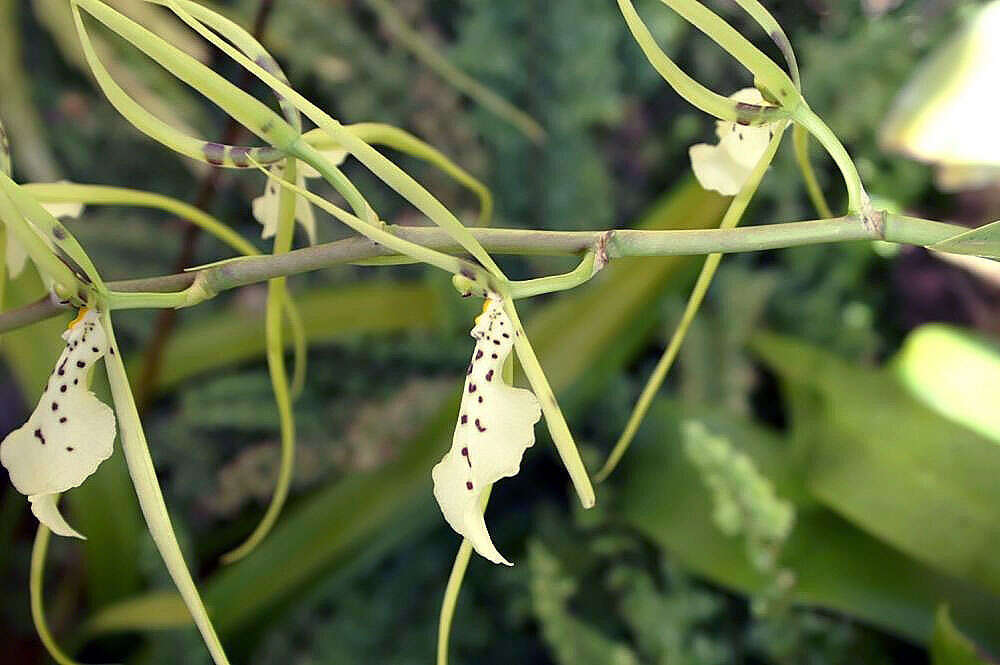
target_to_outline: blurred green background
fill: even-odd
[[[580,512],[542,427],[518,477],[498,485],[489,508],[489,528],[512,570],[472,559],[452,635],[452,662],[493,664],[974,663],[1000,651],[1000,352],[1000,285],[916,248],[854,243],[727,257],[668,382],[622,466],[598,491],[598,508]],[[116,318],[134,382],[143,374],[159,329],[162,366],[144,388],[147,433],[181,543],[234,662],[262,664],[431,663],[440,602],[459,539],[445,524],[431,496],[430,468],[448,448],[476,304],[457,299],[446,275],[418,267],[344,267],[291,279],[311,339],[306,391],[294,407],[300,442],[293,496],[278,526],[255,554],[224,568],[217,558],[247,535],[267,504],[278,456],[278,419],[263,358],[264,285],[234,291],[180,314],[169,335],[156,311],[125,312]],[[299,89],[343,122],[384,122],[405,128],[441,150],[493,189],[496,226],[557,229],[710,227],[719,223],[726,202],[691,179],[686,149],[715,135],[713,122],[685,105],[646,63],[610,1],[273,0],[261,36]],[[66,4],[55,0],[0,0],[0,115],[8,126],[19,182],[67,180],[138,187],[200,203],[263,248],[249,203],[264,187],[260,174],[227,171],[211,186],[202,170],[148,140],[115,114],[82,68]],[[878,126],[921,60],[951,35],[978,3],[949,0],[806,0],[768,3],[797,48],[807,99],[850,149],[870,193],[884,205],[972,225],[1000,217],[1000,185],[947,194],[936,189],[931,168],[879,149]],[[143,526],[119,452],[82,487],[67,494],[68,517],[90,540],[56,539],[50,550],[46,595],[50,625],[81,662],[209,663]],[[682,310],[699,259],[657,258],[616,262],[584,288],[524,303],[523,319],[593,471],[611,448]],[[150,210],[91,207],[72,227],[108,280],[157,275],[231,255],[217,240],[191,234],[183,222]],[[27,575],[35,524],[24,499],[6,484],[0,500],[0,663],[47,663],[29,619]],[[164,117],[210,138],[224,136],[228,120],[138,54],[95,27],[112,71]],[[58,352],[61,319],[3,336],[2,430],[23,423]],[[637,6],[666,51],[701,81],[724,94],[752,84],[744,70],[656,1],[641,0]],[[737,491],[737,506],[756,505],[738,494],[752,478],[773,485],[773,499],[795,509],[792,532],[764,546],[776,560],[759,566],[760,541],[720,529],[718,483]],[[408,49],[400,20],[456,66],[536,119],[548,134],[540,144],[457,90]],[[815,217],[785,144],[745,219],[750,224]],[[237,68],[139,2],[117,0],[236,82],[250,84]],[[398,160],[455,211],[474,221],[477,199],[435,170],[402,155]],[[389,222],[423,222],[350,160],[346,171]],[[713,472],[692,451],[705,441],[682,435],[682,422],[699,419],[731,461]],[[501,265],[517,279],[565,269],[571,260],[504,257]],[[776,59],[766,37],[729,2],[710,3]],[[259,15],[261,0],[243,0],[218,6],[249,27]],[[10,306],[39,296],[37,277],[27,274],[9,287]],[[837,211],[844,205],[835,170],[820,159],[819,175]],[[345,228],[323,216],[320,241],[345,237]]]

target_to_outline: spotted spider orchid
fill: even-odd
[[[502,378],[503,366],[512,349],[516,332],[500,300],[491,298],[486,301],[483,312],[477,319],[471,334],[477,341],[468,370],[452,446],[433,470],[434,494],[449,525],[468,540],[479,554],[494,563],[512,565],[496,549],[487,530],[483,514],[482,495],[497,479],[517,475],[524,451],[535,443],[534,425],[542,417],[539,403],[531,391],[510,386]]]
[[[59,493],[78,486],[88,477],[112,454],[116,428],[114,411],[89,391],[87,377],[94,365],[109,351],[107,336],[97,313],[92,310],[83,310],[62,335],[67,344],[59,358],[37,406],[26,423],[9,434],[0,445],[0,461],[9,472],[12,483],[19,492],[28,496],[32,511],[40,522],[59,535],[85,538],[68,524],[59,512],[56,504]]]
[[[719,141],[715,146],[703,143],[691,146],[689,154],[695,176],[703,188],[716,191],[727,196],[733,196],[738,193],[765,152],[773,135],[772,124],[753,126],[726,121],[716,121],[716,131]],[[761,93],[755,88],[747,88],[736,92],[729,97],[737,102],[756,105],[767,105]]]
[[[267,180],[263,194],[252,201],[252,211],[254,218],[263,226],[261,238],[272,238],[277,232],[279,213],[279,183],[285,168],[284,161],[280,161],[271,166],[270,170],[274,177]],[[295,219],[305,228],[311,244],[315,242],[315,217],[310,203],[303,197],[297,197]],[[305,189],[305,179],[322,177],[320,173],[307,164],[300,162],[296,182],[299,188]],[[339,165],[345,160],[348,153],[342,149],[321,150],[320,153],[334,165]]]
[[[8,234],[6,241],[6,267],[10,277],[15,278],[22,272],[27,262],[28,254],[25,249],[13,234]],[[84,206],[78,203],[46,203],[41,206],[56,218],[74,218],[79,217],[83,210]],[[52,248],[52,242],[43,234],[39,234],[47,244]]]

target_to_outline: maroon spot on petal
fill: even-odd
[[[60,386],[60,392],[61,392],[65,393],[67,390],[67,385],[64,384]]]
[[[51,407],[51,408],[53,412],[58,410],[58,405],[56,402],[52,402]]]
[[[477,352],[475,358],[476,359],[478,360],[479,359],[483,356],[483,351],[481,350],[477,350]]]
[[[82,369],[82,368],[86,367],[86,363],[83,361],[77,361],[76,364],[77,367]]]
[[[59,422],[62,424],[64,424],[66,423],[68,419],[64,416],[59,418]]]
[[[478,398],[478,402],[481,403],[483,403],[484,400],[482,396],[479,396]]]
[[[461,450],[461,455],[467,457],[469,453],[468,454],[468,449],[467,447],[463,447]]]
[[[494,370],[490,369],[492,370],[489,370],[485,376],[485,377],[487,381],[491,381],[494,373]]]
[[[478,418],[474,420],[476,427],[479,432],[485,432],[486,428],[485,427],[481,425],[480,421]]]
[[[468,421],[468,416],[464,414],[463,414],[460,419],[461,424],[466,424]]]
[[[35,430],[34,431],[34,436],[39,439],[42,445],[45,445],[46,442],[43,434],[40,428],[39,428]]]
[[[493,359],[497,359],[498,357],[499,356],[495,353],[492,353],[491,355]]]
[[[67,446],[66,449],[66,451],[71,452],[75,449],[74,448],[70,446]]]
[[[475,392],[477,388],[475,384],[471,383],[470,383],[468,388],[468,392],[470,393],[474,393]]]
[[[468,490],[472,490],[473,488],[473,484],[471,481],[467,481],[466,484],[466,486]]]

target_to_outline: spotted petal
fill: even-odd
[[[491,539],[485,524],[481,502],[482,493],[499,479],[517,474],[525,450],[534,444],[534,424],[540,419],[541,413],[537,399],[531,391],[512,387],[502,381],[502,367],[513,346],[514,329],[499,300],[488,300],[486,308],[471,332],[477,343],[469,366],[452,446],[432,472],[434,494],[449,525],[457,532],[469,540],[478,553],[492,562],[513,565],[498,552]]]
[[[28,496],[36,517],[54,532],[60,535],[82,537],[63,520],[55,504],[55,495],[80,485],[112,452],[116,428],[113,410],[98,400],[87,388],[87,374],[93,366],[108,350],[107,338],[96,312],[88,311],[62,335],[67,344],[56,365],[37,406],[25,425],[9,434],[0,445],[0,461],[10,474],[11,481],[18,491]]]
[[[702,187],[729,196],[737,194],[766,150],[772,136],[772,127],[768,124],[757,126],[741,125],[735,122],[717,121],[715,131],[720,140],[716,145],[698,144],[691,147],[689,153],[694,173]],[[746,88],[730,96],[734,101],[757,105],[767,105],[761,94],[756,88]]]
[[[29,255],[13,234],[8,234],[6,240],[6,249],[5,258],[7,271],[11,278],[15,278],[23,271]],[[46,203],[41,206],[57,218],[75,218],[81,216],[84,206],[80,203]],[[44,234],[39,235],[51,248],[53,245],[50,239]]]

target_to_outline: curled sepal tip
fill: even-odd
[[[510,386],[502,378],[503,364],[513,348],[514,326],[499,300],[489,298],[471,333],[477,341],[468,370],[452,446],[433,470],[434,494],[446,519],[455,531],[464,536],[478,553],[493,563],[513,565],[496,550],[485,525],[481,497],[498,479],[517,475],[524,451],[535,443],[534,426],[541,416],[540,404],[531,391]]]
[[[11,481],[18,491],[28,496],[33,512],[40,522],[59,535],[84,538],[70,527],[58,511],[56,499],[59,493],[78,486],[88,477],[112,454],[116,428],[114,412],[88,389],[87,374],[108,350],[108,340],[98,314],[92,310],[81,310],[81,314],[63,335],[67,347],[60,356],[36,408],[26,423],[8,435],[0,445],[0,461],[10,474]]]

